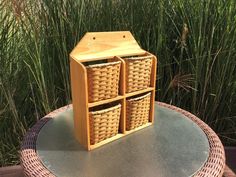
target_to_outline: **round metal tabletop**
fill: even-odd
[[[225,165],[225,155],[223,146],[219,139],[212,129],[194,115],[184,110],[174,106],[156,101],[155,110],[155,123],[154,125],[134,133],[89,152],[83,149],[73,136],[73,112],[72,105],[65,106],[48,114],[30,129],[25,136],[21,148],[21,164],[24,170],[26,176],[48,177],[61,176],[102,177],[111,176],[128,176],[132,177],[147,176],[188,176],[201,177],[206,176],[221,177],[224,171]]]
[[[84,149],[76,140],[73,133],[73,109],[69,108],[59,113],[52,119],[45,124],[41,130],[38,136],[36,145],[37,153],[44,166],[54,174],[59,177],[69,176],[94,177],[144,177],[150,177],[157,176],[170,177],[174,176],[177,177],[192,176],[204,165],[209,155],[209,145],[207,137],[199,126],[182,114],[171,109],[156,105],[155,110],[155,121],[154,125],[134,133],[96,149],[89,152]]]

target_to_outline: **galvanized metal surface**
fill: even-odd
[[[37,140],[37,152],[44,165],[58,177],[112,177],[151,177],[155,176],[162,177],[181,177],[190,176],[200,169],[207,159],[209,154],[209,146],[207,138],[202,130],[193,122],[181,114],[167,108],[155,105],[155,121],[154,125],[134,133],[89,152],[85,150],[75,139],[73,133],[73,110],[70,109],[58,115],[58,117],[49,121],[41,130]]]

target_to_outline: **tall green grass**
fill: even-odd
[[[236,145],[236,38],[236,4],[234,0],[208,0],[204,1],[184,0],[171,1],[167,0],[153,1],[131,0],[127,1],[121,0],[106,1],[98,0],[43,0],[37,1],[29,0],[19,1],[13,0],[9,1],[3,0],[0,4],[0,165],[17,164],[19,161],[18,152],[23,135],[40,117],[57,108],[71,102],[69,71],[69,61],[68,56],[70,52],[81,38],[88,31],[107,31],[130,30],[143,48],[157,55],[159,59],[158,64],[156,99],[162,101],[173,104],[188,110],[198,116],[212,127],[217,133],[225,145]]]

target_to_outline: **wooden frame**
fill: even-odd
[[[140,47],[132,35],[129,31],[121,31],[119,32],[104,32],[86,33],[85,35],[78,44],[73,50],[70,54],[70,65],[71,79],[72,95],[74,115],[74,119],[75,137],[87,150],[91,150],[129,134],[151,125],[154,120],[154,110],[155,94],[156,74],[157,58],[153,55],[140,48]],[[115,60],[121,61],[120,79],[119,88],[119,94],[117,97],[109,99],[91,103],[88,102],[88,96],[87,73],[85,66],[84,67],[83,62],[102,60],[102,59]],[[92,145],[90,143],[89,120],[89,108],[105,104],[114,102],[115,101],[120,101],[121,105],[121,115],[120,119],[119,132],[117,135],[102,141],[96,144]],[[126,66],[125,62],[121,57],[131,56],[135,55],[149,55],[153,56],[150,85],[148,88],[130,93],[126,93],[125,72],[126,72],[125,68]],[[149,123],[132,130],[126,132],[126,99],[129,97],[141,94],[147,92],[151,92],[151,98],[149,118]]]

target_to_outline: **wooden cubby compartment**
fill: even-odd
[[[156,74],[157,58],[150,53],[140,48],[140,47],[132,35],[129,31],[121,31],[117,32],[92,32],[86,33],[84,37],[80,41],[70,54],[70,67],[71,77],[72,97],[74,117],[74,130],[76,139],[88,150],[91,150],[127,135],[134,132],[149,126],[153,124],[154,118],[155,87],[156,79]],[[121,61],[118,93],[117,97],[91,102],[88,101],[88,89],[86,65],[93,63],[108,61],[115,61]],[[117,103],[118,101],[121,105],[121,111],[119,125],[119,130],[118,134],[93,145],[90,144],[90,134],[89,111],[93,110],[96,107],[101,107],[107,104]],[[126,62],[121,58],[132,56],[148,56],[152,56],[152,62],[150,82],[150,86],[144,89],[128,93],[126,93]],[[146,124],[129,131],[126,131],[126,99],[148,92],[151,93],[150,105],[149,122]]]

